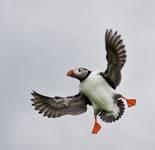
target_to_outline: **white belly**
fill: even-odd
[[[107,82],[102,76],[98,75],[95,72],[95,76],[92,72],[90,75],[85,81],[81,82],[80,87],[81,92],[86,96],[87,96],[93,105],[94,109],[104,110],[109,111],[115,111],[113,110],[117,107],[114,103],[113,97],[116,92],[115,92],[113,88],[111,88]]]

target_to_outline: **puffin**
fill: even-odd
[[[57,96],[53,97],[46,96],[39,93],[35,91],[32,92],[32,106],[41,114],[49,118],[57,118],[66,115],[77,115],[82,114],[86,112],[88,106],[92,107],[94,112],[94,120],[95,120],[92,131],[92,134],[97,134],[101,128],[101,126],[96,117],[100,117],[101,120],[107,123],[111,123],[116,121],[120,119],[124,113],[125,107],[125,101],[128,107],[132,107],[132,106],[136,105],[136,98],[129,98],[129,99],[125,97],[121,94],[116,91],[117,86],[120,84],[121,78],[121,71],[126,61],[126,57],[127,57],[126,53],[125,46],[122,39],[120,34],[116,30],[114,33],[112,29],[108,30],[108,28],[105,33],[105,45],[106,53],[107,67],[105,71],[100,69],[93,71],[87,69],[82,67],[75,68],[68,71],[66,75],[72,78],[79,80],[79,90],[78,94],[72,96],[62,97]]]

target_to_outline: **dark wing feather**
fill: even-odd
[[[44,96],[34,91],[33,90],[32,96],[34,97],[30,100],[34,101],[32,105],[36,108],[34,109],[37,110],[45,116],[49,117],[50,118],[54,118],[59,117],[65,115],[77,115],[86,112],[87,108],[87,104],[91,103],[90,102],[85,96],[80,93],[74,96],[66,97],[53,97],[55,98]]]
[[[105,43],[106,47],[107,55],[106,54],[107,62],[108,62],[106,71],[104,73],[105,78],[106,78],[112,82],[115,86],[115,89],[118,86],[121,80],[121,70],[124,65],[126,61],[126,54],[125,45],[123,45],[123,40],[121,38],[121,34],[120,36],[117,32],[117,30],[114,34],[112,30],[106,30],[105,39]]]

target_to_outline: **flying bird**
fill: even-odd
[[[40,112],[43,116],[47,116],[49,118],[55,118],[60,117],[66,115],[76,115],[84,113],[87,111],[87,105],[92,106],[94,111],[94,118],[95,122],[92,131],[93,134],[97,134],[101,127],[97,120],[97,116],[99,116],[101,120],[105,122],[110,123],[114,122],[120,119],[124,112],[125,108],[124,100],[127,102],[128,107],[134,106],[136,103],[136,99],[127,99],[121,94],[116,91],[117,86],[120,84],[121,78],[121,71],[126,61],[126,53],[125,46],[122,41],[121,36],[117,31],[113,33],[112,29],[110,30],[106,30],[105,37],[105,47],[106,51],[107,67],[105,71],[101,70],[91,71],[83,67],[72,69],[68,71],[67,76],[74,78],[80,81],[79,88],[79,93],[73,96],[63,97],[50,97],[42,95],[33,90],[32,94],[33,98],[31,99],[33,103],[34,108]]]

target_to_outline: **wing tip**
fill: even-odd
[[[31,94],[32,96],[39,95],[39,93],[34,90],[32,90]]]

